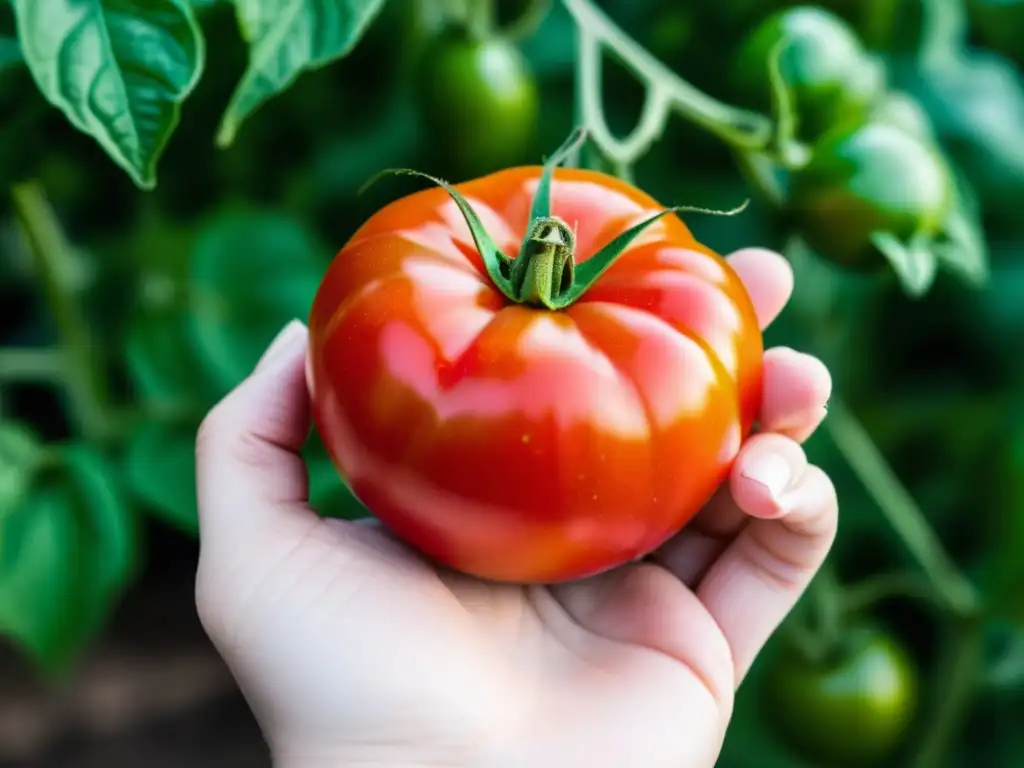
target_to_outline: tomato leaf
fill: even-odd
[[[60,460],[38,474],[32,487],[21,503],[0,521],[0,632],[17,642],[44,672],[57,675],[67,670],[82,646],[96,634],[132,573],[137,549],[133,517],[118,493],[105,458],[85,445],[71,445],[60,449]]]
[[[249,65],[223,116],[217,139],[218,146],[225,147],[232,143],[243,121],[268,100],[284,91],[304,72],[322,67],[347,55],[357,44],[384,4],[384,0],[234,0],[242,34],[249,46]]]
[[[190,261],[190,282],[193,289],[193,307],[189,318],[199,354],[213,381],[223,390],[231,389],[250,373],[266,346],[285,324],[294,319],[307,317],[331,252],[320,243],[301,221],[281,213],[249,210],[228,213],[216,218],[200,231]]]
[[[35,436],[29,429],[15,422],[2,422],[0,426],[0,519],[20,505],[28,491],[33,473],[38,463],[42,449]]]
[[[212,405],[225,390],[216,386],[204,372],[191,330],[189,309],[176,306],[160,307],[139,307],[133,315],[124,340],[124,357],[136,394],[144,403],[173,412],[201,411]]]
[[[151,189],[156,185],[156,165],[178,122],[182,103],[197,85],[204,63],[204,42],[191,5],[182,0],[13,0],[19,39],[29,71],[46,99],[60,109],[77,129],[92,136],[141,189]]]
[[[129,439],[126,450],[124,470],[127,486],[135,496],[165,522],[183,531],[194,535],[198,533],[198,520],[195,477],[195,445],[196,425],[189,423],[176,423],[144,422],[139,425]]]

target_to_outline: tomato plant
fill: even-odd
[[[312,508],[325,517],[379,516],[446,563],[511,576],[569,578],[635,555],[680,526],[724,471],[734,444],[712,461],[709,444],[748,430],[760,339],[748,320],[726,331],[707,318],[743,314],[744,296],[715,253],[758,244],[784,251],[794,272],[794,295],[764,341],[820,355],[834,376],[827,416],[805,451],[836,483],[843,513],[831,561],[842,576],[830,600],[898,633],[923,680],[913,728],[883,768],[1019,764],[1019,696],[1007,695],[1024,677],[1020,584],[1022,579],[1020,401],[1024,230],[1017,215],[1024,185],[1024,80],[1016,30],[1021,0],[715,0],[288,0],[206,0],[0,0],[0,182],[0,350],[0,631],[41,671],[71,670],[77,654],[124,624],[107,622],[127,588],[138,593],[126,606],[152,603],[150,578],[135,582],[136,564],[162,579],[196,533],[193,435],[204,413],[246,375],[279,327],[312,313],[324,438],[305,445]],[[758,705],[769,678],[752,674],[738,692],[722,768],[816,768],[828,759],[802,759],[775,734],[787,732]],[[815,687],[862,665],[853,637],[844,654],[788,656],[793,706],[850,713]],[[445,190],[422,191],[392,203],[358,191],[369,175],[389,166],[420,168],[456,184],[471,219]],[[728,208],[750,198],[748,211],[712,224],[667,213],[623,249],[600,247],[665,204]],[[543,169],[530,164],[578,124],[590,142],[554,170],[548,195],[536,196]],[[536,201],[579,230],[540,232],[529,216]],[[345,295],[366,312],[339,311],[336,327],[324,318]],[[680,404],[704,394],[711,406],[687,411]],[[866,735],[892,733],[870,715]]]
[[[459,27],[453,27],[436,36],[427,46],[418,65],[418,99],[426,128],[440,159],[463,174],[471,176],[523,162],[530,157],[536,133],[539,105],[536,83],[527,63],[515,45],[502,37],[477,38],[470,32]]]
[[[316,421],[325,444],[358,497],[397,534],[444,564],[481,577],[522,582],[561,581],[597,573],[649,553],[688,522],[726,477],[742,439],[750,431],[760,401],[762,340],[756,316],[739,278],[722,258],[695,240],[684,223],[636,188],[596,171],[553,169],[562,152],[545,166],[510,169],[448,189],[426,190],[390,203],[363,224],[334,260],[316,296],[310,319],[310,369]]]
[[[873,628],[860,627],[853,630],[825,660],[812,661],[786,647],[772,659],[764,680],[765,711],[787,742],[803,753],[817,765],[839,766],[878,765],[893,754],[904,738],[916,708],[918,695],[917,673],[905,649],[889,633]]]

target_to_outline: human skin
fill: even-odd
[[[306,469],[298,453],[310,429],[310,404],[305,373],[306,329],[297,322],[285,328],[253,373],[207,415],[196,442],[201,545],[196,598],[202,623],[234,675],[264,732],[276,765],[285,768],[361,766],[558,767],[565,765],[711,768],[717,759],[732,712],[734,693],[757,654],[800,596],[830,549],[838,519],[834,486],[821,469],[809,464],[800,445],[822,421],[832,382],[819,360],[784,347],[767,350],[758,430],[741,449],[728,480],[690,525],[648,559],[575,582],[546,587],[487,583],[434,566],[376,524],[322,519],[309,507]],[[763,329],[779,314],[792,292],[792,273],[781,255],[748,248],[728,257],[748,290]]]

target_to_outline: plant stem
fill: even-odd
[[[812,581],[809,587],[810,595],[813,601],[815,618],[815,629],[820,639],[821,646],[829,652],[836,646],[842,635],[842,591],[834,567],[827,560],[822,566],[817,576]]]
[[[0,350],[0,381],[51,382],[61,380],[64,370],[64,358],[58,349],[6,348]]]
[[[854,614],[866,611],[881,600],[893,597],[907,597],[938,605],[942,607],[944,603],[934,586],[928,579],[920,575],[900,572],[876,574],[860,582],[846,587],[842,599],[842,609],[845,614]]]
[[[520,16],[510,22],[499,30],[499,34],[510,42],[519,42],[534,34],[550,11],[553,0],[526,0],[526,6]]]
[[[980,680],[984,648],[983,624],[979,618],[957,618],[948,631],[939,665],[942,688],[931,697],[934,707],[909,768],[943,768],[949,764],[949,747],[969,708]]]
[[[865,429],[841,400],[833,397],[824,424],[834,444],[870,494],[911,553],[931,580],[947,606],[959,616],[968,617],[977,613],[980,602],[974,587],[961,573],[945,551],[939,539],[916,503],[885,460]]]
[[[967,33],[968,21],[964,0],[921,0],[923,14],[922,37],[918,55],[919,64],[925,69],[937,68],[949,63],[953,54],[963,42]]]
[[[633,40],[588,0],[561,0],[576,22],[579,43],[578,72],[583,118],[595,141],[616,166],[629,166],[645,153],[663,131],[669,112],[674,111],[737,149],[759,150],[766,149],[774,134],[773,121],[765,115],[737,108],[714,99],[679,77]],[[648,98],[638,125],[626,140],[613,137],[605,121],[600,99],[601,51],[606,46],[641,79],[648,90]]]
[[[90,327],[75,299],[67,278],[72,271],[68,264],[69,248],[57,217],[39,184],[33,181],[15,185],[10,192],[18,224],[33,259],[35,270],[51,310],[61,338],[60,354],[64,371],[63,380],[78,427],[87,439],[104,440],[113,426],[108,416],[107,390],[102,361],[98,359],[99,350],[89,331]]]

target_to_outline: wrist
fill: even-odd
[[[338,754],[312,755],[305,754],[301,755],[294,754],[286,755],[274,754],[272,764],[274,768],[436,768],[434,766],[422,761],[398,759],[378,759]]]

